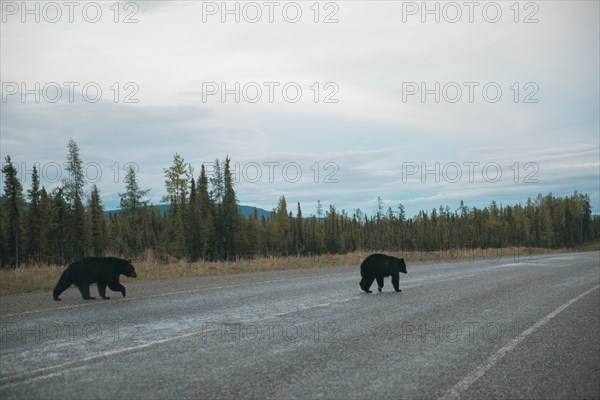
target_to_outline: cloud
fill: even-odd
[[[103,4],[103,19],[93,25],[79,18],[74,23],[22,23],[16,16],[0,26],[2,82],[25,83],[27,89],[50,82],[78,82],[75,102],[20,101],[18,93],[1,103],[0,139],[2,156],[8,154],[28,172],[35,161],[52,167],[65,161],[68,137],[76,139],[85,162],[98,163],[103,174],[97,182],[108,206],[116,205],[117,193],[123,191],[123,168],[128,162],[139,166],[140,187],[150,188],[153,202],[164,194],[164,169],[170,165],[174,153],[179,153],[199,171],[200,164],[230,155],[240,174],[260,172],[260,180],[242,175],[237,185],[239,201],[271,209],[284,194],[290,203],[300,201],[306,214],[314,212],[317,200],[349,210],[357,208],[373,213],[378,195],[392,208],[403,202],[408,213],[464,201],[483,206],[494,200],[507,203],[521,201],[542,191],[564,196],[577,190],[591,194],[594,210],[600,209],[599,173],[599,39],[597,2],[539,2],[538,23],[522,24],[526,10],[522,8],[518,24],[509,3],[498,3],[504,9],[500,23],[487,23],[478,8],[470,24],[465,7],[461,22],[422,22],[420,13],[403,22],[403,2],[336,2],[337,10],[321,4],[318,24],[311,3],[300,3],[304,17],[297,23],[286,23],[278,7],[270,24],[262,2],[263,19],[259,23],[221,21],[222,15],[202,15],[203,2],[140,2],[135,24],[114,23],[110,3]],[[228,89],[254,81],[263,87],[263,97],[256,103],[248,102],[243,93],[238,104],[230,93],[223,103],[219,94],[204,102],[202,91],[204,82],[224,83]],[[88,104],[79,93],[87,82],[102,87],[102,100]],[[286,82],[300,85],[303,97],[297,102],[286,101],[281,92]],[[481,169],[487,164],[500,166],[503,175],[498,182],[488,182]],[[502,89],[497,102],[486,98],[485,85]],[[275,101],[269,102],[265,82],[278,82]],[[443,173],[452,173],[451,162],[462,167],[461,179],[454,181]],[[122,103],[125,95],[132,94],[130,83],[135,85],[137,104]],[[303,175],[297,181],[281,172],[286,165],[290,174],[299,167]],[[465,162],[479,162],[472,183]],[[321,23],[331,11],[338,23]],[[421,175],[422,167],[434,170],[440,162],[439,172]],[[449,101],[457,88],[463,93],[459,101]],[[407,94],[407,84],[419,88],[419,93]],[[406,167],[417,165],[417,174],[407,174]],[[120,19],[126,15],[125,2],[120,3]],[[522,182],[532,172],[538,182]],[[338,102],[323,102],[328,94]],[[337,89],[333,92],[324,85],[333,83]],[[475,82],[473,94],[467,82]],[[115,104],[115,87],[120,91]],[[328,176],[338,182],[324,182]]]

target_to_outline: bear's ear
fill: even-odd
[[[132,260],[131,259],[127,259],[127,262],[131,264],[132,262]]]

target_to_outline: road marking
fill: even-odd
[[[295,309],[289,311],[276,313],[269,317],[263,318],[261,320],[279,317],[290,314],[307,310],[314,308],[321,307],[326,307],[333,304],[336,304],[350,301],[351,300],[360,298],[363,296],[354,296],[354,297],[343,299],[338,300],[334,300],[327,302],[309,306],[304,307]]]
[[[215,330],[209,330],[211,331],[193,332],[184,334],[168,338],[158,340],[134,346],[108,351],[88,356],[69,360],[62,363],[55,364],[40,368],[27,370],[19,373],[0,377],[0,383],[26,377],[33,375],[43,374],[60,368],[68,367],[74,365],[112,356],[120,354],[134,351],[161,344],[167,343],[188,338],[211,336],[219,332]]]
[[[349,298],[334,300],[327,302],[295,309],[288,311],[276,313],[269,317],[266,317],[260,320],[267,319],[288,315],[293,313],[305,311],[313,308],[322,307],[326,307],[333,304],[337,304],[342,303],[361,298],[363,298],[367,294],[363,293],[360,295],[354,296]],[[472,273],[470,274],[449,277],[448,279],[440,279],[429,283],[442,283],[474,276],[477,274]],[[402,286],[403,289],[412,288],[416,287],[423,286],[424,283],[417,284],[407,285]]]
[[[194,289],[174,292],[170,292],[131,298],[120,299],[119,302],[134,301],[132,300],[146,299],[198,292],[223,289],[246,286],[291,281],[315,278],[314,274],[313,276],[278,279],[272,280],[246,283]],[[40,310],[33,310],[16,313],[0,315],[0,318],[5,318],[30,314],[40,313],[50,311],[55,311],[107,304],[106,302],[91,302],[83,304],[79,304]],[[477,264],[476,267],[482,267],[476,271],[466,270],[466,275],[461,272],[450,275],[458,276],[469,277],[476,273],[484,273],[497,268],[513,267],[530,264],[538,264],[529,262],[516,263],[504,264],[493,266],[488,266]],[[323,277],[356,274],[353,272],[341,272],[343,273],[321,274],[316,277]],[[439,278],[439,275],[428,275],[423,278],[416,278],[420,280],[426,280],[432,278]],[[439,266],[435,264],[422,264],[421,267],[426,267],[432,265]],[[454,266],[452,262],[441,265],[449,265]],[[410,282],[410,277],[407,281]]]
[[[459,399],[462,393],[469,389],[477,380],[483,376],[493,367],[509,352],[513,350],[524,340],[530,335],[539,329],[548,322],[574,303],[591,293],[599,289],[600,285],[598,285],[593,288],[585,292],[570,300],[553,311],[537,322],[532,326],[517,336],[482,363],[478,365],[475,369],[449,390],[438,400],[448,400]]]
[[[314,278],[315,276],[309,277],[301,277],[254,282],[219,286],[193,289],[182,291],[163,293],[132,298],[128,298],[120,299],[119,302],[123,302],[160,297],[163,297],[171,295],[184,294],[205,291],[216,290],[236,287],[257,285],[258,284],[282,282]],[[97,302],[92,302],[81,304],[38,310],[33,310],[16,313],[0,315],[0,318],[5,318],[23,315],[40,313],[50,311],[55,311],[89,306],[110,304],[110,302],[102,301]],[[319,277],[323,277],[349,274],[346,272],[344,273],[338,273],[317,275]]]
[[[54,370],[111,356],[138,350],[162,344],[176,341],[188,338],[209,336],[219,332],[215,330],[210,331],[196,332],[192,332],[168,338],[157,340],[134,346],[109,351],[70,360],[65,362],[40,368],[27,370],[19,373],[4,376],[0,376],[0,383],[16,380],[34,375],[44,374]],[[256,323],[262,321],[312,309],[320,307],[326,307],[332,305],[346,302],[364,297],[363,295],[353,296],[353,297],[335,300],[295,309],[284,312],[276,313],[266,317],[261,318],[251,323]],[[457,276],[442,280],[438,280],[432,283],[437,283],[450,281],[476,275],[472,274]],[[405,285],[404,288],[409,288],[421,286],[422,284]]]
[[[493,355],[484,363],[477,367],[475,371],[468,375],[441,398],[445,400],[458,398],[460,393],[464,391],[491,368],[505,355],[531,334],[572,304],[600,287],[600,285],[589,290],[564,304],[522,333]],[[57,369],[66,367],[112,356],[189,338],[210,336],[219,332],[212,330],[210,331],[192,332],[168,338],[157,340],[134,346],[118,349],[70,360],[57,364],[0,377],[0,383],[19,379],[35,375],[44,374]],[[274,314],[257,320],[260,321],[278,317],[319,307],[325,307],[361,298],[363,295],[336,300]],[[478,273],[454,276],[444,280],[437,280],[432,283],[440,283],[474,276]],[[282,280],[268,281],[245,284],[229,285],[232,286],[242,286],[260,283],[286,281]],[[420,287],[422,284],[405,285],[404,288]],[[193,291],[217,289],[213,288],[197,289]]]
[[[315,278],[313,277],[302,277],[255,282],[220,286],[192,289],[183,291],[163,293],[132,298],[119,299],[119,302],[135,301],[142,299],[149,299],[159,297],[164,297],[172,295],[185,294],[197,292],[223,289],[246,286],[259,285],[257,284],[283,282]],[[426,281],[434,279],[433,283],[447,282],[453,280],[471,277],[497,267],[491,267],[491,268],[474,271],[465,271],[468,273],[457,273],[445,274],[446,277],[450,277],[450,279],[439,279],[443,276],[435,275],[430,275],[420,278],[409,278],[403,281],[410,284],[405,288],[420,286],[418,285],[410,285],[411,282],[415,282]],[[0,318],[6,318],[30,314],[35,314],[45,312],[56,311],[98,305],[108,305],[111,301],[99,301],[47,309],[39,310],[33,310],[16,313],[0,315]],[[318,277],[325,277],[343,275],[349,275],[348,271],[343,273],[338,273],[318,275]]]
[[[247,286],[265,283],[270,283],[313,278],[314,276],[308,277],[301,277],[255,282],[214,287],[194,289],[183,291],[165,293],[147,296],[137,297],[135,299],[142,299],[159,297],[177,294],[183,294],[209,290],[214,290],[242,286]],[[98,305],[107,303],[101,302],[92,302],[88,303],[38,310],[32,310],[9,314],[1,314],[0,318],[6,318],[15,316],[39,313],[49,311],[54,311]],[[483,272],[502,267],[532,264],[536,264],[540,259],[536,259],[534,263],[528,262],[505,264],[492,267],[483,267],[478,273]],[[454,267],[454,262],[449,262],[442,264],[435,262],[417,263],[421,269],[433,266],[438,267],[444,264],[450,268]],[[547,255],[542,255],[541,259],[547,260],[562,259],[561,256]],[[317,276],[327,276],[346,275],[348,272],[343,273],[323,274]],[[134,300],[125,298],[119,301],[129,301]],[[512,256],[507,256],[500,259],[510,258]],[[473,264],[474,260],[468,261],[468,263]],[[571,259],[571,256],[566,256],[565,258]]]

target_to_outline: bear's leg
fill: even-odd
[[[61,278],[53,291],[53,298],[56,302],[61,300],[59,297],[71,284],[68,280],[63,277],[61,277]]]
[[[93,300],[96,298],[91,296],[90,297],[89,284],[90,283],[78,283],[77,285],[81,293],[83,298],[86,300]]]
[[[373,282],[375,278],[373,277],[369,277],[367,278],[363,278],[361,281],[361,289],[366,292],[369,293],[373,292],[369,290],[369,289]]]
[[[377,279],[378,287],[378,291],[381,292],[384,285],[384,277],[382,276],[378,276]]]
[[[110,297],[107,297],[106,294],[106,290],[107,284],[106,282],[102,282],[98,281],[97,284],[98,290],[101,297],[106,300],[110,299]]]
[[[393,274],[392,275],[392,283],[396,292],[401,292],[401,289],[399,289],[399,273],[397,272]]]
[[[114,291],[119,291],[121,292],[123,297],[126,297],[126,290],[124,286],[120,284],[118,280],[115,280],[110,282],[109,281],[108,286],[109,288]]]

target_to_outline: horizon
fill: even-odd
[[[456,3],[434,2],[426,9],[418,2],[280,2],[273,8],[254,2],[152,2],[88,3],[72,8],[53,2],[36,2],[29,13],[19,2],[2,2],[1,46],[0,157],[12,156],[25,191],[29,187],[33,163],[40,165],[41,184],[51,191],[63,178],[69,137],[77,142],[89,183],[98,185],[105,209],[117,209],[127,166],[136,166],[140,189],[150,189],[148,200],[157,204],[165,193],[164,174],[176,152],[193,166],[196,179],[201,165],[230,156],[235,176],[234,185],[240,204],[272,211],[283,194],[290,205],[300,202],[305,215],[315,214],[318,199],[326,210],[332,204],[351,213],[356,209],[373,215],[380,196],[385,210],[403,204],[407,216],[448,206],[454,211],[462,200],[470,207],[485,208],[493,201],[507,206],[522,203],[540,193],[564,197],[576,191],[589,194],[593,214],[600,212],[600,153],[599,2],[530,2],[514,7],[509,3],[479,2],[472,8]]]

